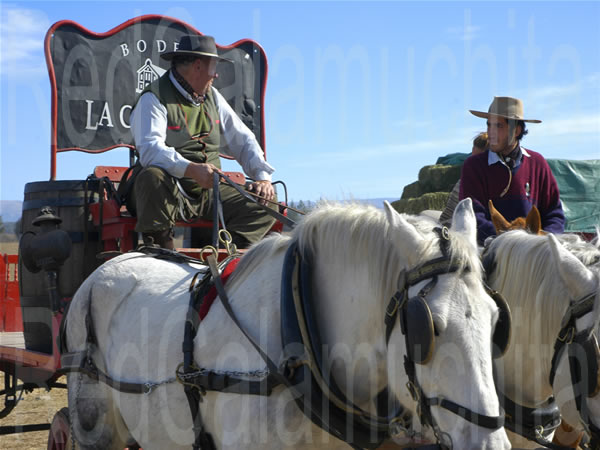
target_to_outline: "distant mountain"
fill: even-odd
[[[12,201],[0,200],[0,215],[4,223],[11,222],[15,222],[21,217],[22,213],[22,201]]]

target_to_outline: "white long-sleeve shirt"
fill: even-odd
[[[152,92],[146,92],[141,96],[131,114],[131,129],[142,166],[146,167],[151,165],[160,167],[176,178],[182,178],[190,162],[171,147],[166,145],[167,117],[167,109]],[[265,161],[263,151],[251,130],[244,124],[221,94],[215,88],[211,87],[219,118],[219,124],[229,150],[227,154],[235,159],[242,167],[247,176],[256,180],[266,180],[271,181],[271,175],[275,170],[270,164]],[[199,106],[174,78],[169,72],[170,79],[176,88],[191,103]]]

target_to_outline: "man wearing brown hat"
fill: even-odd
[[[172,230],[175,222],[185,216],[212,218],[211,190],[214,172],[220,172],[219,150],[221,138],[225,138],[231,155],[240,163],[245,173],[255,181],[249,186],[255,193],[269,200],[276,196],[270,181],[274,169],[265,161],[263,152],[253,133],[243,123],[224,98],[211,84],[216,76],[217,60],[225,60],[218,55],[214,38],[210,36],[190,35],[181,38],[176,51],[165,53],[160,56],[171,62],[171,68],[142,92],[131,114],[131,128],[143,169],[136,176],[128,201],[128,207],[137,213],[136,231],[141,232],[145,243],[153,242],[165,248],[173,248]],[[261,207],[246,199],[229,186],[219,185],[224,220],[235,244],[240,248],[244,248],[262,238],[275,221]]]
[[[471,197],[478,224],[478,241],[481,245],[487,237],[495,234],[488,207],[488,201],[492,200],[495,208],[510,222],[518,217],[526,217],[534,204],[540,212],[543,230],[557,234],[564,232],[565,219],[560,199],[557,183],[545,159],[538,153],[521,147],[520,141],[528,133],[525,123],[540,123],[540,120],[525,119],[521,100],[510,97],[495,97],[487,112],[469,110],[473,115],[487,119],[488,150],[478,155],[471,156],[464,162],[461,177],[460,199]]]

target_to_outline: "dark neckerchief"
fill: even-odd
[[[507,155],[502,157],[508,166],[512,169],[516,166],[517,162],[521,160],[522,156],[522,153],[520,145],[517,145],[517,147]]]
[[[181,86],[191,97],[193,101],[198,104],[202,104],[205,100],[207,94],[200,94],[196,93],[192,87],[176,69],[172,67],[171,71],[175,79]]]

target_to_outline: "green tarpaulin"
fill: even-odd
[[[567,221],[565,231],[595,233],[595,227],[600,225],[600,160],[577,160],[547,159],[559,186],[561,200]]]
[[[574,232],[586,232],[591,233],[595,232],[595,227],[600,225],[600,160],[579,160],[547,159],[559,187],[561,200],[567,221],[565,231]],[[465,153],[454,153],[438,158],[436,164],[453,165],[461,165],[469,155]]]

